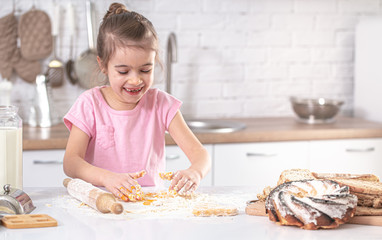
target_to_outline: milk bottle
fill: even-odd
[[[14,106],[0,106],[0,189],[6,184],[10,184],[14,188],[22,189],[23,185],[22,170],[22,119],[17,115],[18,108]]]

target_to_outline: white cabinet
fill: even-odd
[[[214,173],[214,186],[241,186],[252,185],[275,186],[282,170],[293,168],[308,168],[308,141],[297,141],[295,142],[284,142],[236,144],[220,144],[214,145],[214,163],[213,167]]]
[[[350,139],[348,140],[334,140],[310,141],[310,167],[311,171],[321,172],[350,173],[372,173],[382,178],[382,139]]]
[[[378,102],[382,102],[382,95],[380,90],[382,89],[382,70],[381,72],[382,50],[382,31],[379,30],[382,28],[382,17],[371,16],[373,17],[362,17],[356,26],[355,37],[355,48],[354,79],[354,99],[353,106],[355,116],[365,119],[378,122],[382,122],[382,112],[378,106]]]
[[[65,152],[64,148],[61,150],[29,150],[23,152],[23,187],[59,187],[63,186],[63,181],[66,177],[63,171],[63,159]],[[190,163],[188,159],[183,152],[178,146],[174,145],[175,146],[166,146],[166,171],[174,171],[185,169],[189,167]],[[201,186],[212,186],[212,175],[211,170],[206,177],[201,181]],[[205,146],[208,151],[212,156],[212,145],[205,145]]]
[[[347,139],[343,140],[331,140],[307,141],[255,143],[213,144],[204,145],[212,158],[212,169],[202,181],[200,186],[246,186],[250,185],[275,186],[280,174],[283,170],[295,168],[305,168],[315,172],[358,173],[372,173],[382,178],[382,139]],[[38,151],[23,151],[23,187],[53,187],[62,186],[62,181],[66,177],[63,171],[62,162],[65,150],[42,150]],[[166,171],[175,171],[188,168],[190,164],[189,160],[177,145],[166,146]]]
[[[23,187],[59,187],[63,186],[63,181],[66,177],[63,171],[63,159],[65,150],[29,150],[23,152]]]
[[[180,148],[176,145],[168,145],[170,146],[166,146],[166,171],[170,171],[174,172],[180,170],[186,169],[190,166],[190,162],[187,157]],[[212,169],[201,182],[201,186],[212,186]],[[211,145],[205,145],[203,146],[207,149],[212,159],[213,157],[213,146]],[[169,182],[167,181],[165,182],[166,186],[169,186]]]
[[[214,175],[214,185],[219,186],[239,186],[252,185],[275,186],[280,174],[283,170],[295,168],[303,168],[308,169],[314,172],[327,173],[369,173],[374,174],[382,178],[382,139],[356,139],[334,140],[306,141],[265,143],[221,144],[214,145],[214,163],[213,167]]]

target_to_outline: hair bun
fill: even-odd
[[[120,14],[125,12],[129,12],[129,11],[126,7],[126,6],[120,3],[112,3],[109,8],[103,19],[105,20],[106,19],[113,15],[115,15]]]

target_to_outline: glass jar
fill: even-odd
[[[16,106],[7,106],[1,105],[0,108],[0,186],[4,186],[6,184],[10,184],[14,188],[22,189],[23,185],[22,170],[22,120],[17,113],[18,109]]]

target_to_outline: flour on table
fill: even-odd
[[[253,194],[238,191],[225,194],[223,193],[195,193],[191,198],[187,198],[179,196],[164,198],[156,198],[151,202],[147,200],[145,204],[151,203],[148,205],[144,205],[145,201],[135,202],[128,202],[118,201],[123,205],[124,209],[123,213],[118,215],[114,214],[103,214],[72,197],[69,194],[58,196],[52,201],[52,206],[66,209],[67,211],[87,215],[94,215],[106,218],[117,219],[140,219],[179,218],[197,218],[192,214],[193,209],[202,207],[215,208],[237,208],[240,215],[244,213],[246,205],[246,201],[254,199],[255,194]],[[152,192],[152,188],[143,188],[143,192]]]

